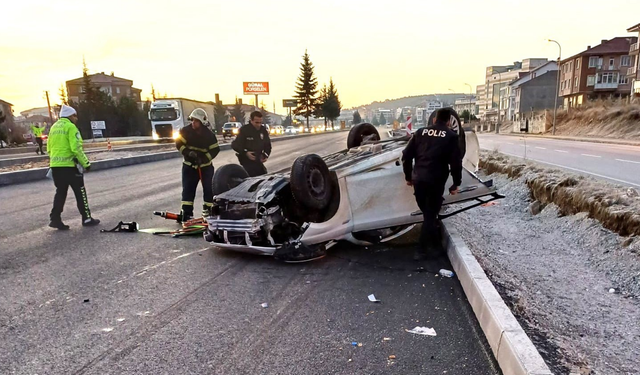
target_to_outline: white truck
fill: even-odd
[[[164,98],[155,100],[151,105],[149,113],[152,129],[152,136],[154,140],[169,139],[176,139],[181,128],[189,125],[188,117],[195,108],[202,108],[207,113],[209,124],[204,124],[214,130],[214,106],[213,102],[204,102],[181,98]]]

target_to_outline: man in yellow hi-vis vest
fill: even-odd
[[[40,125],[36,125],[32,124],[31,126],[31,130],[34,136],[36,144],[39,146],[36,150],[36,154],[40,154],[44,155],[44,152],[42,148],[43,147],[43,143],[42,136],[45,129],[45,127]]]
[[[81,135],[75,124],[78,118],[75,109],[69,106],[62,105],[59,120],[53,124],[49,132],[47,149],[50,159],[50,166],[56,190],[52,209],[50,215],[50,227],[65,231],[70,227],[62,222],[61,217],[66,199],[68,188],[71,187],[75,195],[78,209],[82,217],[82,226],[94,226],[99,224],[99,220],[92,218],[84,185],[83,171],[89,171],[91,166],[89,161],[83,150]]]

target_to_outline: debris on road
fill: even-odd
[[[437,336],[435,329],[426,327],[420,327],[418,326],[410,330],[405,329],[406,332],[415,334],[431,336]]]
[[[396,358],[396,356],[394,355],[389,355],[388,359],[389,358],[391,360],[395,360]]]
[[[391,341],[391,338],[385,337],[384,339],[383,337],[383,341]]]
[[[262,302],[261,307],[266,308],[267,308],[269,307],[268,303],[263,303]]]
[[[454,276],[455,275],[454,272],[446,269],[440,269],[438,274],[444,277],[450,278]]]
[[[105,332],[109,332],[113,331],[114,328],[112,327],[106,327],[108,328],[103,328],[102,331]]]
[[[368,297],[369,301],[376,303],[377,302],[381,302],[380,300],[376,299],[375,295],[374,294],[370,294]]]

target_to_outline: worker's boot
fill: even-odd
[[[204,205],[203,203],[202,213],[202,217],[205,218],[209,217],[211,214],[211,210],[212,204],[209,204],[205,203]]]
[[[183,208],[180,212],[180,216],[181,220],[183,223],[193,219],[193,207],[191,210],[185,209]]]
[[[92,218],[85,218],[87,219],[83,219],[82,225],[85,227],[93,226],[97,226],[100,222],[100,220]]]
[[[70,228],[69,226],[64,224],[61,219],[51,219],[50,224],[49,222],[49,227],[54,228],[60,230],[67,230]]]

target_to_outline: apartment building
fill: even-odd
[[[639,52],[640,36],[640,23],[627,29],[628,32],[633,33],[637,33],[638,35],[635,42],[630,45],[629,53],[631,60],[631,66],[627,70],[627,76],[630,82],[631,86],[632,95],[636,97],[640,97],[640,56]]]
[[[632,64],[630,53],[631,46],[639,40],[635,37],[617,37],[610,40],[602,40],[600,44],[594,47],[588,46],[586,50],[561,61],[560,68],[560,95],[563,99],[564,108],[579,106],[589,100],[622,98],[628,97],[631,91],[631,81],[628,76],[628,71]]]
[[[103,72],[95,74],[89,75],[92,85],[101,91],[106,93],[109,95],[116,101],[123,97],[128,97],[132,99],[137,103],[141,103],[141,90],[133,87],[133,81],[117,77],[112,72],[110,76]],[[68,99],[76,103],[84,99],[84,81],[83,77],[67,81],[66,80],[67,93]]]

